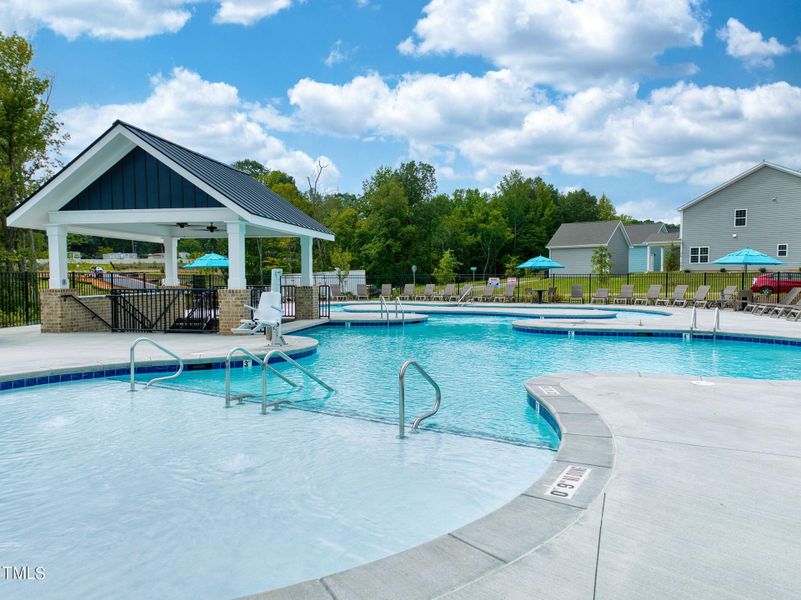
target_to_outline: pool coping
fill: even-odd
[[[101,362],[77,366],[42,369],[0,375],[0,392],[50,384],[125,376],[130,375],[130,362]],[[297,336],[293,336],[293,344],[291,348],[277,347],[266,347],[250,351],[260,359],[272,350],[280,349],[292,358],[297,359],[312,355],[317,352],[318,341],[312,338]],[[134,374],[141,374],[162,372],[167,373],[176,372],[178,367],[174,359],[138,359]],[[220,354],[192,358],[182,357],[186,370],[203,370],[224,369],[226,355]],[[231,368],[243,368],[248,359],[240,357],[231,361]],[[283,358],[276,356],[270,359],[270,363],[283,362]],[[321,323],[313,326],[325,325]]]
[[[538,411],[545,411],[559,429],[560,445],[555,457],[544,473],[523,492],[498,509],[456,530],[414,547],[356,567],[289,586],[241,597],[251,599],[282,599],[299,598],[341,600],[347,598],[386,599],[402,597],[409,600],[439,597],[488,576],[528,555],[572,525],[600,496],[611,477],[615,462],[615,445],[611,430],[597,412],[564,389],[560,383],[571,375],[544,375],[524,382],[530,404]],[[565,498],[552,494],[559,479],[570,466],[586,470],[586,476],[572,497]]]

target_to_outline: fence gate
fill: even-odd
[[[110,292],[112,323],[112,332],[138,332],[215,333],[219,331],[219,303],[217,290],[209,288],[193,288],[189,289],[167,289],[133,290],[115,289]]]

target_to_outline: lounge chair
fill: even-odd
[[[633,299],[633,295],[634,285],[632,284],[621,285],[621,290],[620,294],[614,300],[615,304],[621,303],[626,304],[630,304]]]
[[[634,299],[634,304],[655,304],[658,299],[662,289],[662,284],[655,284],[654,285],[650,285],[645,297],[637,298]]]
[[[230,329],[232,333],[250,335],[264,333],[267,329],[271,330],[271,338],[268,345],[281,346],[286,344],[281,331],[282,320],[283,316],[282,301],[280,292],[261,292],[258,308],[248,305],[244,306],[253,311],[252,319],[243,319],[238,327]]]
[[[415,285],[407,282],[404,286],[403,292],[398,296],[399,299],[404,300],[412,300],[414,295]]]
[[[495,293],[496,287],[493,285],[485,285],[482,294],[475,297],[475,300],[482,301],[482,302],[487,301],[492,301]]]
[[[426,284],[423,293],[415,296],[415,300],[432,300],[434,295],[434,284]]]
[[[386,283],[381,285],[381,296],[382,296],[386,299],[390,299],[392,295],[392,285],[388,283]]]
[[[341,292],[341,288],[340,284],[331,284],[329,287],[330,292],[331,300],[336,301],[342,301],[348,298]]]
[[[549,287],[547,290],[547,302],[552,303],[556,302],[557,294],[557,288],[555,287]]]
[[[711,286],[707,285],[699,286],[692,298],[683,298],[674,302],[675,306],[689,307],[690,306],[706,308],[709,302],[707,299],[708,294]]]
[[[451,283],[446,284],[443,290],[435,292],[433,296],[434,299],[442,301],[448,300],[448,301],[454,298],[458,299],[455,293],[455,284]]]
[[[504,290],[502,296],[496,296],[492,299],[497,302],[510,302],[515,299],[515,295],[516,283],[510,283],[505,285]]]
[[[357,284],[357,288],[356,297],[357,300],[366,299],[364,300],[369,300],[369,290],[367,284]]]
[[[673,293],[670,297],[666,298],[662,298],[656,299],[655,304],[656,305],[664,304],[665,306],[674,305],[678,302],[683,301],[685,297],[688,287],[688,285],[681,284],[676,286]]]
[[[790,290],[779,303],[760,303],[755,305],[751,312],[760,315],[766,314],[770,316],[783,316],[798,306],[801,301],[801,286]]]
[[[605,304],[609,303],[609,292],[608,288],[597,288],[591,299],[591,303],[596,303],[594,302],[599,301]]]
[[[733,286],[726,286],[721,292],[718,300],[710,302],[710,306],[715,306],[721,308],[725,308],[729,307],[734,308],[736,301],[736,296],[737,286],[731,285]]]
[[[797,303],[788,309],[784,316],[785,316],[787,320],[798,321],[801,316],[801,299],[799,299]]]
[[[574,302],[572,301],[577,300],[582,303],[584,302],[583,285],[579,284],[572,284],[571,287],[571,291],[570,295],[569,302]]]

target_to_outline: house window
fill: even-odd
[[[735,227],[745,227],[747,224],[747,209],[736,209],[735,212],[735,218],[734,223]]]
[[[690,264],[709,263],[709,247],[690,247]]]
[[[788,244],[784,243],[782,244],[778,244],[777,247],[777,257],[787,257],[788,255]]]

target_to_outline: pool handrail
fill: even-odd
[[[262,414],[266,414],[266,406],[278,404],[276,403],[267,403],[266,398],[266,372],[268,369],[293,387],[300,387],[300,385],[290,379],[269,364],[267,355],[262,360],[244,347],[235,347],[228,352],[225,363],[225,382],[226,396],[225,407],[230,408],[232,399],[231,390],[231,358],[236,354],[243,354],[261,366],[261,392]],[[242,397],[239,397],[238,404],[243,404]],[[287,401],[278,401],[278,403],[284,403]]]
[[[395,299],[395,319],[398,320],[398,313],[399,307],[401,312],[401,320],[405,325],[405,308],[399,297]]]
[[[384,317],[385,312],[386,314],[387,325],[389,321],[389,312],[388,305],[384,296],[380,294],[379,298],[380,304],[380,319],[383,321]]]
[[[399,439],[405,439],[405,377],[407,369],[412,365],[431,384],[435,391],[436,397],[435,403],[433,408],[415,419],[411,429],[412,433],[416,433],[417,429],[421,422],[437,413],[441,404],[441,390],[439,386],[435,381],[416,360],[410,359],[405,362],[401,368],[399,374]]]
[[[161,381],[171,379],[179,376],[183,372],[184,366],[183,359],[177,354],[164,347],[148,337],[139,337],[131,344],[129,352],[130,364],[130,388],[129,392],[135,392],[135,350],[136,346],[142,342],[146,342],[150,344],[178,361],[179,369],[171,375],[159,377],[152,379],[145,384],[145,389],[157,381]]]
[[[285,361],[299,370],[308,377],[323,387],[330,392],[334,392],[336,390],[326,383],[306,368],[282,351],[275,349],[268,352],[263,359],[263,363],[272,369],[268,364],[270,358],[275,355],[280,356]],[[266,397],[263,397],[262,402],[262,414],[266,414]],[[281,375],[285,380],[290,381],[285,376]],[[293,383],[293,385],[298,385]]]
[[[473,286],[471,285],[466,288],[464,292],[459,298],[457,302],[457,306],[463,306],[461,305],[472,303],[473,298],[472,296]],[[465,302],[465,298],[470,294],[470,299]]]

